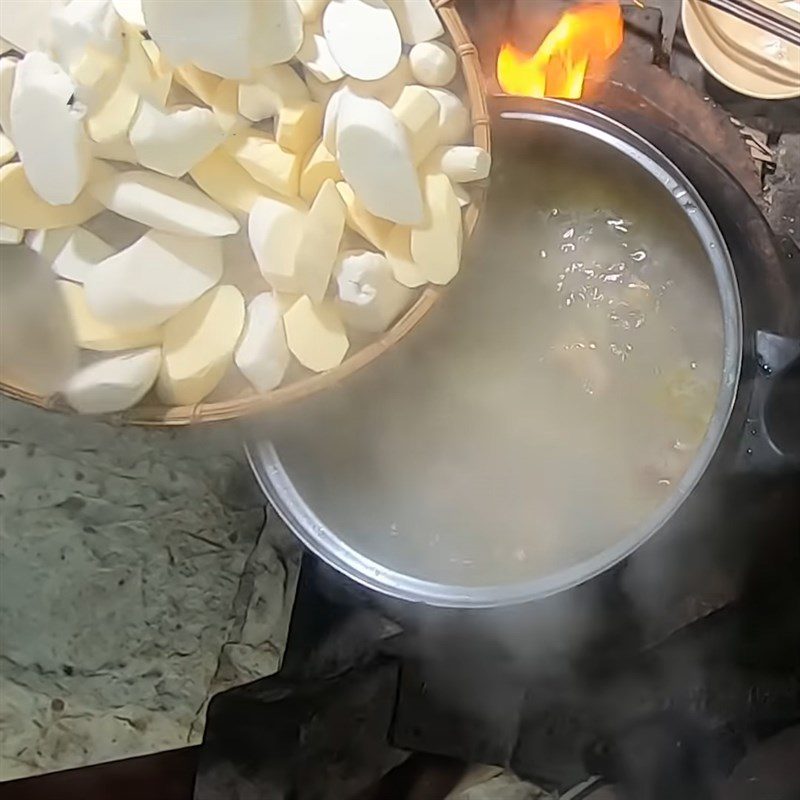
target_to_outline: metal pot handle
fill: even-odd
[[[767,408],[773,393],[780,380],[800,359],[800,340],[760,330],[755,333],[755,354],[757,365],[748,406],[745,426],[739,447],[736,463],[739,469],[750,472],[769,473],[800,470],[800,454],[784,452],[770,434],[766,416]]]

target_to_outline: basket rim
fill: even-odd
[[[439,301],[447,287],[427,285],[402,317],[378,338],[346,357],[341,364],[329,371],[310,375],[266,393],[259,393],[251,388],[246,394],[226,400],[203,401],[190,405],[169,406],[158,404],[136,405],[126,411],[96,417],[128,425],[168,428],[203,423],[223,422],[243,418],[307,397],[334,386],[372,362],[411,331]],[[439,15],[455,49],[460,62],[469,102],[474,144],[491,153],[491,141],[487,100],[477,49],[470,39],[453,0],[432,0],[432,4]],[[8,382],[0,376],[0,393],[10,398],[48,410],[69,414],[77,414],[58,393],[48,396],[41,395],[23,386]],[[481,190],[467,207],[464,217],[465,239],[472,235],[480,213],[485,193]]]

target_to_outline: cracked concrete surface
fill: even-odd
[[[207,702],[213,692],[272,673],[279,667],[297,575],[299,548],[280,522],[272,519],[265,525],[263,502],[243,458],[236,427],[167,432],[115,427],[90,419],[60,416],[4,400],[0,404],[0,654],[0,778],[5,779],[157,751],[200,741]]]

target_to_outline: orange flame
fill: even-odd
[[[538,50],[532,55],[521,51],[508,42],[501,47],[497,62],[497,78],[502,89],[506,94],[536,97],[581,98],[587,73],[591,72],[593,77],[603,77],[609,65],[609,60],[621,45],[623,36],[623,21],[618,1],[612,2],[583,4],[564,13],[556,25],[547,35]]]

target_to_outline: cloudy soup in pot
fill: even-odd
[[[394,569],[435,581],[473,585],[523,581],[567,568],[613,545],[654,514],[674,490],[703,440],[717,400],[723,357],[723,329],[719,296],[711,264],[686,217],[663,186],[615,151],[577,133],[538,125],[530,140],[516,148],[499,148],[481,228],[458,280],[419,330],[342,388],[291,411],[274,428],[276,448],[298,490],[323,523],[358,551]]]

